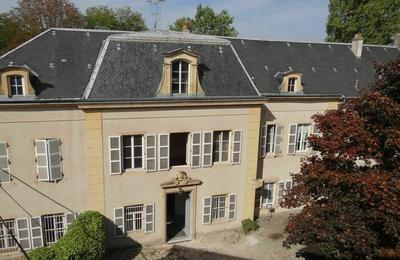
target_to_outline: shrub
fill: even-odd
[[[243,220],[242,221],[242,230],[243,230],[245,234],[247,234],[252,231],[255,231],[259,229],[259,224],[255,221],[248,218]]]
[[[70,260],[75,259],[102,259],[105,254],[106,248],[106,241],[105,226],[103,217],[99,212],[91,211],[86,211],[78,216],[69,228],[67,233],[56,243],[54,247],[56,259],[64,260],[66,259]]]
[[[29,254],[28,254],[31,260],[51,260],[55,259],[55,254],[54,247],[44,247],[40,248],[37,248],[29,252]]]

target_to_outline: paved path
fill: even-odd
[[[239,260],[244,259],[296,259],[295,254],[298,247],[287,249],[282,247],[282,242],[285,238],[284,229],[288,217],[292,212],[286,212],[282,213],[276,213],[270,218],[262,217],[260,221],[261,226],[259,230],[246,235],[239,229],[210,233],[199,236],[194,240],[171,245],[151,246],[144,246],[140,253],[132,249],[126,249],[112,255],[108,259],[115,259],[128,260],[133,259],[137,260],[166,259],[176,260],[186,259],[190,260],[205,259],[209,260],[218,259],[235,259]]]

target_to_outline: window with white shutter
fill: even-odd
[[[265,157],[266,153],[267,133],[267,126],[264,125],[260,127],[260,141],[259,148],[260,146],[260,151],[259,153],[260,157]]]
[[[65,213],[65,225],[66,229],[68,229],[74,221],[76,218],[76,213]]]
[[[121,174],[122,172],[122,168],[121,149],[122,137],[120,136],[110,136],[109,139],[109,149],[110,169],[110,174],[112,175]]]
[[[169,168],[170,163],[169,160],[169,142],[170,142],[169,138],[169,134],[160,134],[158,135],[159,139],[159,143],[158,141],[159,147],[158,155],[159,161],[159,170],[161,171],[170,169]]]
[[[1,141],[0,144],[0,183],[6,183],[11,181],[10,172],[9,161],[8,150],[8,146],[7,142],[3,141]]]
[[[37,166],[38,180],[43,181],[56,181],[62,179],[63,175],[62,170],[61,142],[59,139],[58,139],[40,139],[35,141],[36,162]]]
[[[276,128],[275,141],[274,154],[277,155],[281,154],[282,152],[282,138],[283,126],[279,125],[277,125]]]
[[[203,158],[202,163],[203,167],[208,167],[212,165],[212,161],[213,145],[213,132],[209,131],[205,131],[207,132],[203,132],[203,147],[202,151],[203,153]]]
[[[301,152],[307,152],[308,150],[308,137],[310,129],[310,124],[299,124],[298,126],[297,124],[296,143],[296,151]]]
[[[191,134],[191,165],[193,168],[197,168],[201,166],[201,133],[199,132],[195,132]]]
[[[17,224],[17,234],[18,240],[21,246],[24,250],[27,250],[31,249],[30,233],[29,224],[28,218],[21,218],[16,220]]]
[[[0,224],[0,252],[3,251],[13,250],[17,249],[17,245],[15,240],[14,240],[13,236],[16,237],[16,223],[14,219],[3,219],[3,220]]]
[[[267,134],[266,143],[266,153],[270,155],[273,154],[274,154],[275,148],[275,141],[276,129],[276,125],[267,125],[267,131],[266,129]]]
[[[242,140],[242,131],[240,130],[237,130],[233,131],[232,155],[232,164],[240,164],[241,162],[241,158]]]
[[[32,248],[36,248],[41,247],[43,246],[42,227],[41,217],[31,217],[30,220],[31,238],[31,242]]]
[[[297,124],[291,124],[289,125],[288,142],[288,149],[287,153],[290,154],[295,154],[296,148],[296,138],[297,128]]]
[[[228,220],[235,220],[236,218],[237,196],[236,194],[229,194],[228,198],[229,200],[228,216]]]
[[[202,220],[202,224],[210,224],[211,222],[211,205],[212,199],[209,195],[209,197],[204,197],[203,200],[203,209]]]
[[[152,204],[146,204],[145,207],[145,233],[149,233],[154,232],[154,222],[155,218],[154,207],[154,203]]]
[[[116,237],[120,237],[124,235],[125,234],[124,223],[124,208],[122,207],[118,208],[114,208],[114,219],[115,231],[115,235]]]
[[[147,173],[148,172],[155,171],[157,170],[156,152],[157,154],[156,145],[156,135],[154,134],[149,134],[145,136],[146,149],[145,147],[146,155],[146,161],[145,159],[146,164],[145,164]]]

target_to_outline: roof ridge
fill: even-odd
[[[257,41],[275,42],[292,43],[297,43],[312,44],[316,44],[335,45],[342,45],[351,46],[351,43],[337,42],[328,42],[308,41],[303,41],[289,40],[269,39],[264,39],[248,37],[240,37],[222,36],[214,36],[217,37],[228,39],[244,40]],[[372,47],[376,47],[393,48],[397,48],[396,46],[388,45],[379,45],[369,44],[365,44],[362,46]]]
[[[95,29],[77,28],[68,28],[55,27],[47,29],[49,30],[66,31],[72,31],[89,32],[110,32],[123,33],[127,33],[134,32],[134,31],[116,30],[99,29]]]

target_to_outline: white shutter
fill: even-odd
[[[296,140],[297,128],[297,124],[291,124],[289,125],[288,134],[288,149],[287,153],[290,154],[295,154],[296,148]]]
[[[241,162],[241,158],[242,140],[242,130],[235,130],[234,132],[233,130],[232,147],[232,164],[240,164]]]
[[[125,224],[124,215],[124,208],[122,207],[118,208],[114,208],[114,218],[115,232],[115,236],[117,237],[121,237],[124,235],[125,231],[124,222]]]
[[[43,181],[50,181],[49,167],[48,162],[48,151],[47,140],[35,140],[35,145],[36,161],[38,177],[38,180]]]
[[[202,163],[203,167],[208,167],[212,165],[212,161],[213,143],[213,132],[211,131],[205,131],[207,132],[203,132],[203,147],[202,151],[203,153],[203,158]]]
[[[1,142],[0,143],[0,183],[4,183],[9,182],[11,181],[10,174],[9,160],[8,151],[8,146],[7,142],[3,141]]]
[[[62,166],[61,159],[62,161],[61,152],[61,141],[58,139],[49,139],[51,140],[47,140],[47,147],[49,162],[49,171],[50,181],[53,181],[62,179]]]
[[[155,217],[154,208],[154,203],[150,204],[146,204],[145,207],[145,233],[149,233],[154,232],[154,215]]]
[[[203,209],[202,220],[202,224],[210,224],[211,222],[211,203],[212,199],[209,195],[209,197],[204,197],[203,200]]]
[[[228,198],[229,200],[228,216],[228,220],[235,220],[236,218],[236,208],[237,198],[236,194],[229,194]]]
[[[122,141],[122,137],[120,136],[110,136],[109,139],[109,152],[110,174],[112,175],[121,174],[122,172],[122,151],[121,147]]]
[[[169,134],[159,134],[158,137],[159,138],[158,143],[159,147],[158,152],[159,163],[158,161],[159,169],[161,171],[170,169],[169,168],[169,163],[170,165],[169,158]]]
[[[260,143],[259,145],[260,149],[259,153],[260,157],[265,157],[266,153],[266,148],[267,130],[267,126],[264,125],[260,127]]]
[[[65,225],[66,229],[68,229],[74,221],[76,218],[76,213],[71,213],[71,212],[69,213],[65,213]]]
[[[274,153],[277,155],[282,153],[282,138],[283,126],[277,124],[275,134],[275,138],[274,143],[275,141]]]
[[[43,246],[42,227],[41,217],[31,217],[30,220],[31,239],[31,241],[32,249],[36,248],[41,247]]]
[[[21,246],[24,250],[28,250],[31,249],[29,223],[28,218],[20,218],[16,220],[17,226],[17,230],[18,240]]]
[[[145,146],[146,156],[145,165],[147,173],[148,172],[155,171],[157,170],[156,155],[156,135],[154,134],[150,134],[145,136],[145,140],[146,148]]]
[[[199,132],[195,132],[191,134],[191,165],[193,168],[197,168],[201,166],[201,133]]]

